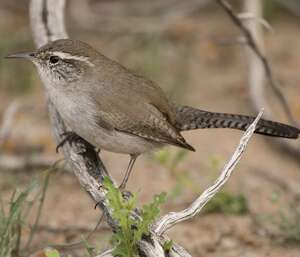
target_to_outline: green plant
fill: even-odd
[[[60,253],[56,250],[55,249],[51,249],[49,250],[45,250],[45,253],[46,257],[60,257]]]
[[[186,188],[192,189],[194,192],[198,193],[199,189],[198,185],[194,182],[189,171],[183,170],[179,168],[180,163],[184,161],[187,156],[188,152],[186,150],[180,149],[175,152],[172,152],[168,149],[163,148],[155,152],[150,155],[150,160],[151,160],[163,166],[170,172],[171,176],[175,178],[176,182],[175,186],[171,190],[169,197],[170,199],[174,199],[183,193]]]
[[[3,201],[1,198],[0,219],[0,257],[20,256],[21,238],[21,229],[23,222],[23,218],[22,207],[23,207],[27,197],[34,187],[36,183],[32,183],[27,189],[19,194],[15,191],[12,195],[9,208],[7,212],[5,212],[4,207]]]
[[[173,245],[173,241],[171,240],[166,241],[163,245],[163,248],[166,253],[168,253],[171,249]]]
[[[283,210],[281,210],[270,219],[277,228],[279,232],[279,236],[286,242],[299,244],[300,242],[300,210],[299,203],[298,203],[294,200],[290,202],[288,207]]]
[[[133,214],[137,206],[137,194],[134,195],[128,199],[124,199],[119,189],[115,187],[109,178],[105,176],[104,181],[104,185],[107,190],[107,197],[108,203],[112,211],[112,217],[117,221],[119,226],[115,232],[112,237],[112,243],[115,247],[113,252],[113,256],[132,257],[138,256],[137,242],[144,236],[149,235],[149,226],[156,218],[160,212],[160,205],[165,202],[166,194],[164,193],[155,196],[153,202],[145,205],[141,208],[140,213],[140,218],[136,218]]]
[[[61,257],[60,252],[55,249],[48,249],[50,250],[45,250],[44,253],[46,257]],[[68,255],[68,257],[73,257],[70,255]]]
[[[226,192],[220,192],[212,199],[208,202],[203,211],[203,213],[220,213],[229,214],[242,215],[247,213],[248,211],[248,206],[247,201],[244,195],[240,194],[234,194]]]
[[[21,253],[29,253],[31,244],[33,238],[36,233],[36,229],[40,218],[43,205],[49,180],[50,175],[53,169],[48,169],[46,173],[43,183],[39,190],[34,190],[37,188],[38,184],[37,180],[33,180],[33,182],[24,190],[19,193],[15,190],[12,195],[10,200],[9,207],[6,212],[2,198],[0,198],[0,257],[21,256]],[[31,213],[33,205],[38,199],[39,201],[37,208],[38,209],[35,220],[33,225],[29,227],[30,231],[29,236],[26,243],[23,242],[22,232],[24,227],[28,227],[27,220]],[[30,193],[32,198],[33,196],[34,201],[29,201],[28,197]]]

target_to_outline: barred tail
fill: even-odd
[[[241,130],[246,130],[250,124],[254,121],[255,118],[243,115],[230,114],[224,113],[219,113],[209,112],[201,110],[186,106],[176,107],[176,122],[175,127],[181,131],[197,129],[204,128],[229,128]],[[266,120],[261,119],[258,123],[255,133],[270,136],[276,137],[293,138],[298,138],[300,131],[299,129],[288,125],[277,122]]]

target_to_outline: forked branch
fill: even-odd
[[[250,98],[252,106],[257,112],[262,108],[266,109],[265,114],[268,119],[273,119],[275,115],[272,112],[265,95],[265,77],[268,80],[272,90],[277,97],[290,123],[299,128],[299,123],[295,120],[287,100],[281,89],[281,85],[274,75],[269,61],[263,52],[263,31],[259,29],[259,25],[256,21],[251,19],[245,24],[239,15],[235,13],[231,5],[230,6],[226,0],[217,0],[218,3],[228,15],[232,21],[242,33],[244,38],[243,43],[245,43],[249,51],[247,53],[248,55],[249,71],[248,79],[249,83]],[[272,141],[284,149],[291,156],[295,156],[299,161],[300,150],[299,146],[294,142],[279,138]],[[245,0],[245,9],[246,13],[250,13],[256,19],[261,20],[262,4],[260,0]]]
[[[239,144],[230,159],[227,163],[222,170],[220,175],[214,183],[214,184],[207,189],[187,208],[181,211],[177,212],[172,212],[166,215],[160,219],[157,223],[153,225],[154,232],[158,235],[162,235],[167,230],[172,227],[178,223],[194,217],[199,213],[209,200],[210,200],[221,190],[223,186],[231,176],[233,170],[239,161],[246,147],[248,142],[255,131],[256,125],[263,113],[262,110],[258,115],[254,121],[249,127],[242,137]]]
[[[273,91],[280,102],[289,120],[292,124],[296,126],[298,125],[292,114],[289,104],[285,96],[281,90],[281,85],[279,81],[275,77],[272,71],[271,65],[267,58],[261,50],[251,32],[238,16],[236,15],[231,6],[226,0],[217,0],[218,3],[224,10],[228,15],[232,21],[240,30],[245,38],[246,43],[259,59],[264,67],[265,74],[270,84]]]

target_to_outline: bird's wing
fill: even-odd
[[[113,104],[107,105],[107,98],[105,106],[98,101],[97,104],[97,123],[101,126],[112,129],[125,133],[138,136],[150,140],[160,143],[174,145],[193,151],[195,151],[193,147],[188,144],[182,136],[168,121],[166,116],[154,105],[147,103],[135,103],[129,99],[127,105],[118,104],[115,98]]]
[[[194,150],[190,145],[186,143],[184,139],[174,126],[175,122],[175,112],[173,108],[170,104],[161,88],[157,86],[154,82],[143,77],[135,74],[124,67],[113,61],[106,59],[105,63],[99,70],[99,75],[96,80],[91,95],[96,106],[97,114],[101,123],[111,126],[113,129],[130,134],[161,143],[176,145],[190,150]]]

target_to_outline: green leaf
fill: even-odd
[[[60,257],[60,254],[57,250],[53,249],[54,250],[50,249],[52,250],[47,250],[45,251],[45,255],[48,257]]]
[[[171,249],[173,245],[173,241],[171,240],[167,240],[169,241],[164,242],[163,247],[164,251],[168,253]]]
[[[160,212],[160,205],[164,203],[166,198],[165,192],[155,196],[153,202],[147,205],[144,205],[140,212],[141,214],[141,219],[137,218],[132,215],[137,207],[137,195],[135,194],[128,199],[124,199],[119,189],[115,187],[109,178],[105,176],[103,184],[107,190],[106,196],[108,201],[108,204],[112,211],[112,217],[117,221],[119,226],[112,237],[111,241],[115,248],[114,247],[113,256],[129,257],[133,257],[138,256],[138,252],[137,245],[138,241],[141,240],[142,236],[149,234],[149,226],[156,218]]]
[[[248,206],[247,201],[244,195],[240,194],[235,195],[235,194],[230,193],[226,192],[220,192],[209,202],[207,204],[204,209],[204,213],[222,213],[227,214],[242,215],[247,213],[248,211]]]

